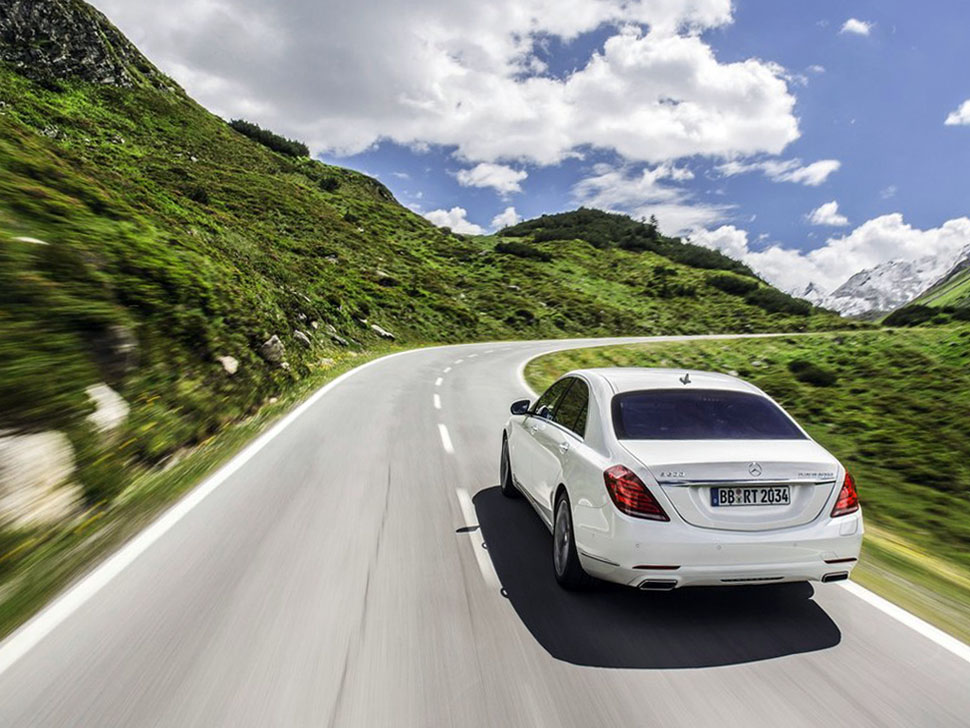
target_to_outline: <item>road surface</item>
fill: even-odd
[[[558,341],[437,348],[407,353],[378,361],[342,379],[177,509],[142,542],[135,543],[0,648],[0,726],[648,726],[966,726],[970,720],[970,663],[836,584],[650,594],[604,586],[588,594],[565,594],[553,584],[549,535],[525,502],[502,499],[496,484],[501,430],[510,401],[524,394],[518,368],[530,356],[570,345]]]

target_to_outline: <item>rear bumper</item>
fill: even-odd
[[[765,532],[740,532],[699,528],[682,523],[658,523],[618,516],[610,539],[588,531],[576,533],[581,563],[589,574],[604,580],[636,587],[665,589],[689,586],[730,586],[805,581],[826,581],[847,578],[859,557],[863,532],[862,512],[834,519],[824,517],[804,526]]]

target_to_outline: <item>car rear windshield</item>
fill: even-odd
[[[761,440],[785,440],[806,439],[804,435],[779,407],[765,397],[745,392],[718,390],[679,390],[647,390],[622,393],[615,396],[612,401],[614,430],[618,439],[637,440],[710,440],[714,439]]]

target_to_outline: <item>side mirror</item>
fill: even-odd
[[[526,399],[518,400],[512,403],[510,410],[512,415],[524,415],[528,413],[530,405],[530,400]]]

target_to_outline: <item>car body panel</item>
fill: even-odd
[[[681,384],[684,370],[626,369],[584,369],[563,376],[585,382],[590,396],[583,436],[534,413],[510,417],[506,429],[515,481],[549,529],[558,488],[566,488],[571,504],[576,544],[581,564],[594,577],[635,586],[659,579],[677,586],[720,585],[782,581],[819,580],[834,573],[849,573],[859,555],[863,530],[861,511],[836,518],[829,517],[846,472],[836,459],[801,430],[806,439],[670,441],[618,440],[613,433],[611,402],[614,395],[626,391],[677,386],[728,389],[768,397],[753,385],[725,375],[691,371],[688,385]],[[636,474],[670,517],[669,523],[627,516],[615,507],[604,485],[603,471],[620,463]],[[710,504],[710,487],[724,483],[752,486],[783,483],[791,488],[791,505],[715,507]]]

